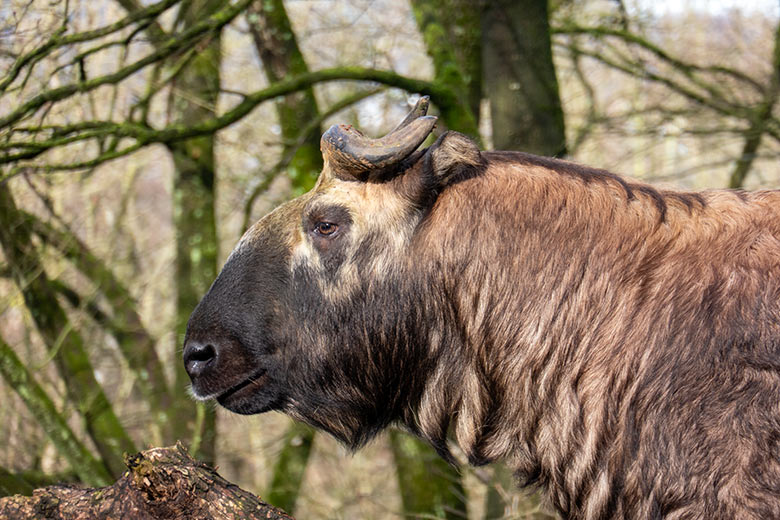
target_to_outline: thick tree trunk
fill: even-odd
[[[428,53],[434,64],[434,83],[446,87],[454,94],[454,99],[446,106],[439,105],[444,124],[449,129],[458,131],[478,139],[478,101],[481,82],[478,75],[473,74],[479,70],[479,44],[475,37],[479,30],[479,14],[477,3],[464,0],[411,0],[411,6]]]
[[[490,101],[494,148],[506,150],[522,150],[543,155],[560,156],[566,154],[566,146],[563,115],[556,76],[552,57],[547,0],[496,0],[487,4],[482,20],[483,90]]]
[[[319,126],[312,128],[308,124],[318,118],[319,112],[312,86],[277,100],[276,105],[284,146],[282,156],[292,153],[293,155],[287,167],[287,173],[297,191],[304,192],[312,188],[323,166],[319,145],[321,130]],[[265,73],[269,83],[275,83],[289,77],[308,73],[309,69],[298,45],[296,36],[293,31],[282,0],[256,0],[248,9],[249,27]]]
[[[103,519],[120,518],[128,520],[139,519],[256,519],[293,520],[284,511],[274,508],[250,493],[225,480],[210,467],[191,458],[182,445],[176,447],[151,449],[125,458],[128,471],[112,486],[100,488],[80,488],[73,486],[53,486],[37,490],[29,497],[19,495],[0,499],[0,518],[27,519]]]

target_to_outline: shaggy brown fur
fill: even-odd
[[[190,320],[185,357],[196,397],[214,397],[231,410],[246,414],[278,409],[325,430],[355,447],[392,422],[401,422],[449,457],[446,440],[450,431],[474,465],[504,459],[523,483],[543,487],[552,503],[566,518],[780,519],[780,191],[687,193],[657,190],[602,171],[520,153],[479,151],[466,137],[449,132],[431,147],[361,181],[325,170],[314,191],[278,209],[249,231]]]
[[[421,270],[442,274],[466,343],[458,373],[446,369],[419,411],[422,432],[435,428],[442,416],[455,414],[457,440],[475,464],[505,458],[525,483],[536,483],[549,490],[551,501],[570,518],[780,518],[780,191],[750,193],[717,191],[694,194],[658,191],[646,185],[631,185],[610,174],[524,154],[487,152],[484,173],[450,187],[439,200],[415,243],[426,263]],[[437,397],[443,387],[450,396]]]

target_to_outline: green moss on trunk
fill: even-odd
[[[285,434],[283,447],[274,466],[271,485],[266,495],[268,501],[275,506],[293,513],[308,462],[315,434],[314,430],[304,424],[293,423]]]
[[[313,90],[311,86],[287,95],[275,102],[284,145],[282,156],[293,153],[287,169],[288,175],[299,194],[312,188],[322,168],[322,157],[319,147],[321,127],[309,128],[309,123],[317,119],[319,112]],[[289,77],[308,73],[309,69],[297,43],[297,39],[293,31],[282,0],[265,0],[254,2],[249,9],[248,19],[252,35],[266,75],[271,84]]]
[[[181,351],[187,322],[190,314],[217,275],[218,247],[215,214],[215,180],[214,135],[208,134],[176,143],[170,146],[175,170],[173,192],[174,224],[176,231],[176,277],[177,339],[175,347],[177,354]],[[220,87],[220,40],[217,36],[205,44],[186,66],[182,68],[175,80],[175,87],[170,98],[172,119],[178,125],[190,127],[213,118]],[[215,455],[216,417],[214,408],[191,401],[185,390],[190,381],[181,362],[176,362],[174,393],[178,399],[174,405],[175,425],[174,432],[176,440],[190,439],[190,448],[198,458],[213,463]],[[198,0],[185,4],[187,10],[179,14],[180,23],[186,28],[195,25],[200,19],[211,15],[227,5],[227,0]]]
[[[96,486],[108,484],[112,478],[107,468],[102,462],[95,458],[75,436],[63,417],[58,413],[51,399],[34,379],[10,347],[0,339],[0,374],[11,387],[16,391],[57,449],[84,483]],[[0,488],[5,494],[24,493],[30,485],[5,471],[0,474]]]
[[[396,431],[389,431],[389,440],[394,456],[402,502],[405,515],[413,518],[430,517],[452,519],[468,518],[465,493],[459,472],[438,455],[425,443],[409,435]]]
[[[60,375],[65,382],[68,397],[77,407],[84,421],[85,427],[113,476],[121,475],[124,467],[121,457],[122,451],[133,451],[135,447],[116,416],[111,405],[96,378],[81,337],[74,329],[58,301],[33,244],[30,223],[18,209],[7,184],[0,184],[0,244],[11,269],[14,280],[22,292],[28,309],[57,366]]]
[[[481,83],[479,73],[479,43],[476,37],[479,29],[478,6],[464,0],[411,0],[412,9],[428,53],[434,64],[434,84],[453,94],[449,98],[431,99],[436,102],[447,127],[479,139],[477,123]]]

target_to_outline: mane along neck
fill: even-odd
[[[433,289],[447,294],[454,313],[446,323],[461,342],[448,348],[458,359],[444,359],[430,379],[417,413],[417,425],[423,436],[440,445],[451,419],[457,441],[473,465],[504,459],[523,482],[543,484],[561,511],[600,506],[596,500],[616,500],[596,489],[605,486],[607,460],[627,460],[639,435],[631,410],[637,400],[651,398],[657,387],[645,385],[663,357],[685,356],[686,338],[674,336],[692,328],[681,321],[691,302],[702,302],[702,285],[720,275],[711,256],[720,254],[728,244],[744,243],[739,223],[751,219],[747,194],[713,191],[706,195],[660,191],[643,184],[631,184],[610,173],[519,153],[484,153],[488,165],[482,174],[456,183],[442,192],[421,231],[419,242]],[[710,206],[732,213],[721,220]],[[627,488],[632,482],[630,472],[625,475]]]

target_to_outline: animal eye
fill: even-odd
[[[328,222],[318,222],[315,226],[314,231],[319,234],[326,236],[331,235],[337,231],[338,225]]]

